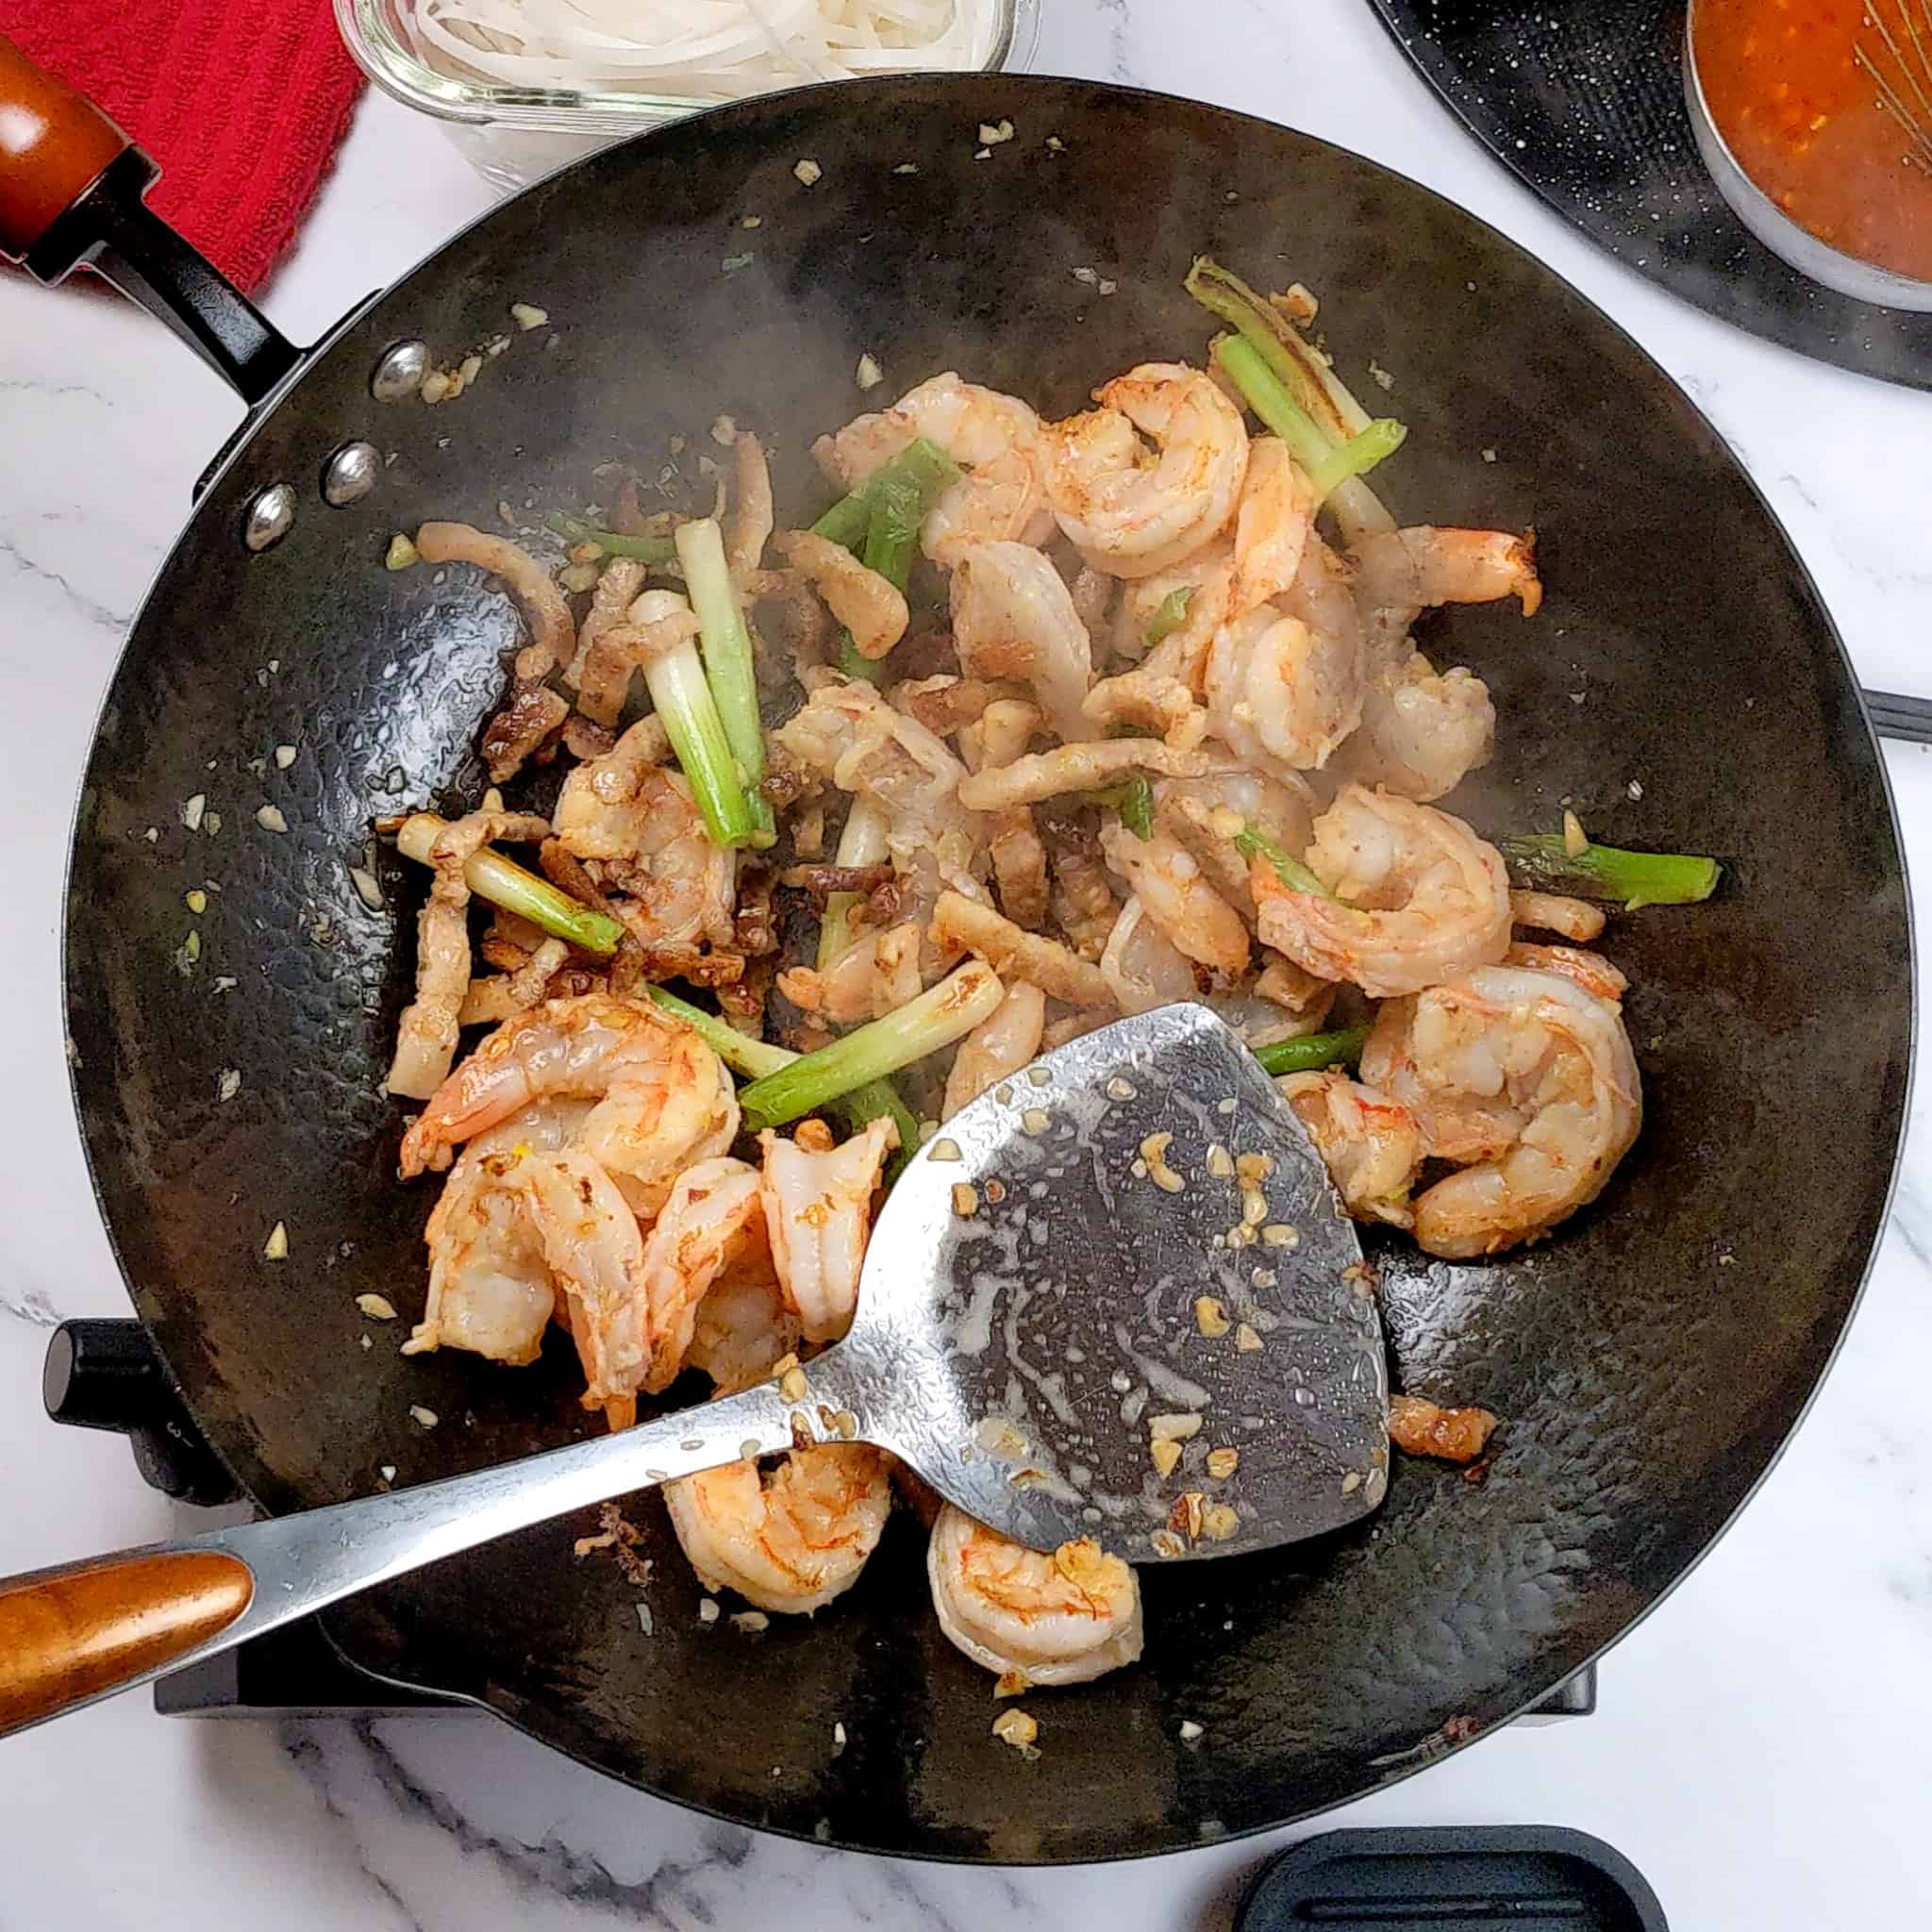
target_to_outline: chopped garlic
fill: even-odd
[[[296,745],[284,743],[276,746],[274,753],[275,762],[278,770],[288,770],[296,760],[298,754]]]
[[[980,124],[977,131],[980,143],[986,146],[999,145],[1011,141],[1015,138],[1014,124],[1008,119],[1004,118],[995,124]]]
[[[1239,1465],[1240,1452],[1236,1447],[1223,1446],[1209,1451],[1206,1459],[1207,1474],[1216,1479],[1224,1479],[1234,1474]]]
[[[289,828],[286,817],[277,807],[268,804],[258,808],[255,815],[257,823],[265,830],[277,834],[286,833]]]
[[[1565,855],[1574,858],[1582,855],[1588,849],[1589,840],[1574,810],[1566,809],[1563,818],[1563,839]]]
[[[809,158],[801,158],[794,166],[792,172],[801,184],[809,187],[817,184],[823,177],[824,171],[816,160]]]
[[[708,1596],[700,1599],[698,1606],[698,1617],[702,1624],[710,1624],[718,1621],[721,1614],[721,1608],[717,1601]]]
[[[730,1622],[741,1631],[755,1634],[769,1629],[770,1618],[762,1612],[753,1610],[732,1614]]]
[[[408,1414],[421,1427],[426,1430],[435,1428],[440,1424],[440,1417],[437,1412],[423,1405],[418,1404],[409,1406]]]
[[[207,801],[205,794],[197,792],[189,797],[181,806],[179,815],[184,827],[192,832],[199,830],[203,823]]]
[[[284,1222],[278,1220],[275,1224],[266,1241],[263,1250],[264,1258],[273,1261],[278,1261],[286,1258],[290,1250],[289,1238]]]
[[[508,311],[520,331],[527,331],[545,325],[550,319],[547,310],[540,307],[520,301],[511,304]]]
[[[224,1104],[232,1099],[240,1090],[242,1083],[242,1076],[238,1069],[224,1069],[218,1078],[218,1100]]]
[[[1265,1345],[1261,1337],[1250,1324],[1242,1323],[1238,1325],[1235,1335],[1235,1345],[1237,1352],[1245,1353],[1260,1351]]]
[[[1163,1478],[1172,1474],[1181,1458],[1182,1449],[1178,1441],[1169,1439],[1157,1439],[1150,1444],[1150,1459],[1158,1475]]]
[[[364,1316],[373,1320],[392,1321],[397,1319],[397,1310],[388,1299],[378,1293],[365,1292],[356,1296],[356,1306]]]
[[[1193,1305],[1195,1323],[1199,1333],[1206,1339],[1218,1339],[1227,1333],[1231,1324],[1224,1305],[1219,1298],[1209,1295],[1203,1295],[1196,1298]]]
[[[1019,1707],[1012,1707],[999,1713],[991,1724],[992,1735],[1014,1749],[1023,1753],[1031,1752],[1039,1732],[1038,1721]]]
[[[855,380],[860,391],[869,391],[881,383],[884,378],[881,364],[869,353],[863,353],[858,362]]]
[[[420,555],[409,536],[399,533],[391,537],[384,558],[385,568],[392,572],[398,572],[410,567],[420,561]]]
[[[1199,1414],[1189,1412],[1166,1412],[1148,1417],[1148,1426],[1151,1440],[1155,1441],[1188,1440],[1199,1433],[1203,1425],[1203,1419]]]

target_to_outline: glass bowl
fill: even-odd
[[[727,96],[712,99],[635,92],[538,89],[495,82],[482,76],[452,74],[431,64],[418,52],[409,25],[418,0],[333,0],[338,27],[352,56],[371,80],[395,99],[441,120],[454,143],[484,176],[503,189],[516,189],[598,147],[722,103]],[[1039,0],[995,0],[997,15],[992,47],[983,72],[1025,71],[1039,42]]]

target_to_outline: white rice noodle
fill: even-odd
[[[664,94],[702,101],[735,98],[817,80],[910,71],[969,71],[983,68],[991,58],[998,32],[997,0],[424,0],[406,15],[417,53],[440,71],[525,88]]]

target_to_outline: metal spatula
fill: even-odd
[[[438,1558],[574,1509],[734,1460],[816,1441],[866,1440],[891,1451],[949,1499],[998,1531],[1045,1550],[1084,1535],[1137,1563],[1251,1552],[1340,1527],[1379,1504],[1387,1483],[1386,1373],[1377,1317],[1355,1233],[1306,1134],[1241,1041],[1206,1008],[1177,1005],[1103,1028],[1048,1055],[956,1116],[906,1167],[873,1230],[852,1332],[791,1377],[595,1440],[460,1477],[37,1573],[0,1586],[0,1735],[254,1637]]]

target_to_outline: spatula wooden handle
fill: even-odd
[[[0,34],[0,255],[17,259],[30,252],[59,215],[71,207],[130,143],[127,136],[92,104],[30,60],[13,42]]]
[[[44,1572],[0,1586],[0,1733],[30,1724],[163,1667],[228,1627],[245,1611],[254,1594],[254,1576],[243,1561],[223,1552],[206,1550],[140,1554]]]

